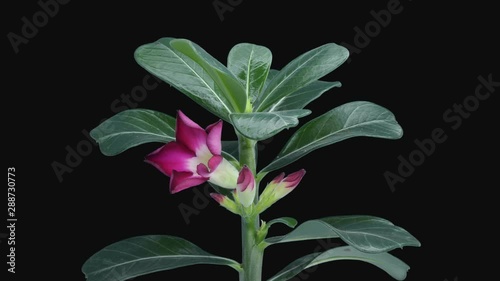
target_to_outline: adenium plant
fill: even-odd
[[[348,50],[334,43],[324,44],[297,57],[280,70],[271,69],[272,53],[267,47],[246,43],[238,44],[232,48],[224,65],[196,44],[186,39],[162,38],[155,42],[141,46],[135,51],[135,60],[147,71],[171,85],[221,120],[203,128],[179,109],[175,118],[160,112],[144,109],[125,110],[103,122],[90,133],[99,144],[104,155],[115,155],[143,143],[158,142],[163,144],[145,157],[145,161],[170,178],[169,191],[173,194],[208,182],[213,188],[212,198],[231,213],[242,216],[242,259],[238,261],[208,253],[185,239],[166,235],[137,236],[109,245],[89,258],[81,268],[89,281],[125,280],[150,273],[203,263],[228,266],[237,271],[240,281],[262,281],[262,268],[265,249],[279,243],[294,243],[299,241],[332,238],[340,239],[345,245],[299,257],[267,281],[289,280],[304,269],[323,263],[340,260],[360,260],[375,265],[397,280],[404,280],[410,266],[387,252],[405,246],[420,246],[419,241],[405,230],[384,219],[366,215],[336,216],[309,220],[297,226],[298,222],[290,217],[278,218],[265,222],[259,218],[262,213],[297,187],[306,173],[304,169],[288,174],[277,171],[315,150],[349,138],[363,136],[398,140],[402,135],[402,129],[391,112],[384,107],[365,101],[356,101],[341,105],[309,121],[296,130],[273,161],[258,170],[256,144],[298,124],[300,118],[312,113],[304,107],[325,92],[342,84],[318,80],[341,65],[348,57]],[[282,236],[268,237],[268,229],[277,222],[294,229]],[[222,129],[233,126],[237,140],[221,141]],[[275,177],[269,181],[266,177],[272,173]]]

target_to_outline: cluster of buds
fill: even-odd
[[[235,214],[242,214],[242,210],[239,206],[243,207],[244,212],[249,213],[261,213],[271,206],[279,200],[284,197],[296,188],[305,174],[305,170],[302,169],[285,177],[285,173],[282,173],[269,182],[261,194],[257,203],[253,206],[256,190],[254,177],[251,171],[245,166],[241,171],[238,180],[238,184],[236,189],[233,193],[234,201],[227,196],[217,193],[211,193],[212,198],[218,202],[219,204]]]

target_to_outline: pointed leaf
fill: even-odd
[[[344,246],[331,249],[324,252],[311,254],[298,259],[290,264],[277,274],[267,281],[284,281],[289,280],[294,276],[306,269],[323,263],[341,260],[354,260],[366,262],[378,267],[383,270],[396,280],[404,280],[410,267],[405,263],[391,254],[387,253],[370,254],[361,252],[350,246]]]
[[[397,139],[401,137],[403,132],[392,113],[384,107],[365,101],[357,101],[348,103],[335,108],[324,114],[310,121],[297,130],[278,155],[275,160],[263,169],[262,172],[269,172],[280,168],[293,162],[315,150],[338,142],[349,138],[362,136],[389,139]]]
[[[329,90],[334,87],[340,87],[341,83],[337,81],[333,82],[318,81],[314,81],[306,86],[282,98],[271,107],[268,111],[277,111],[297,109],[302,109],[311,102],[318,98],[325,92]]]
[[[159,235],[149,235],[130,238],[113,244],[106,247],[89,258],[81,268],[88,281],[120,281],[155,272],[174,269],[185,266],[201,264],[226,265],[238,270],[240,265],[235,261],[230,259],[212,255],[206,252],[190,242],[181,238],[171,236]]]
[[[144,143],[155,142],[161,142],[165,143],[175,140],[175,118],[165,114],[151,110],[141,109],[129,109],[121,112],[104,121],[90,132],[91,137],[95,139],[104,155],[111,156],[116,155],[128,149]]]
[[[136,50],[134,56],[139,65],[151,73],[174,87],[206,109],[217,116],[227,121],[229,120],[228,115],[235,111],[231,102],[213,79],[202,67],[187,56],[178,51],[171,48],[170,43],[174,38],[163,38],[155,42],[141,46]]]
[[[283,68],[262,91],[262,93],[256,103],[256,107],[258,112],[264,111],[272,106],[282,98],[292,93],[314,81],[319,79],[334,70],[346,60],[349,54],[347,49],[339,45],[333,43],[329,43],[314,49],[303,54],[292,61]]]
[[[404,229],[393,224],[389,221],[381,218],[370,216],[356,216],[337,216],[308,221],[300,225],[288,234],[280,237],[272,237],[265,240],[270,245],[280,243],[315,239],[334,238],[339,237],[346,243],[363,252],[374,253],[386,252],[398,248],[405,246],[412,246],[419,247],[420,243],[417,239]]]
[[[190,58],[201,66],[215,82],[228,101],[230,101],[234,112],[244,112],[246,107],[247,100],[247,96],[241,83],[226,67],[198,45],[186,39],[175,39],[170,42],[171,47],[182,53]]]
[[[247,97],[252,103],[257,98],[267,78],[272,60],[272,52],[267,48],[262,46],[246,43],[242,43],[234,46],[229,53],[228,58],[228,68],[235,76],[239,78],[241,83],[244,85]]]
[[[301,109],[296,110],[291,110],[271,112],[240,113],[231,114],[230,118],[236,130],[243,135],[248,138],[256,140],[265,140],[275,135],[281,131],[298,125],[298,118],[300,118],[310,114],[312,111]]]

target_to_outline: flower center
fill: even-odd
[[[205,144],[199,147],[199,148],[196,152],[196,157],[191,158],[189,161],[189,169],[195,174],[197,174],[197,167],[200,163],[203,164],[208,167],[208,162],[213,155]]]

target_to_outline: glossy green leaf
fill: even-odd
[[[240,82],[226,67],[198,45],[186,39],[175,39],[170,42],[171,47],[182,53],[190,58],[201,66],[215,82],[226,98],[232,105],[233,112],[244,112],[247,104],[247,96],[242,84]]]
[[[274,69],[270,69],[268,73],[268,75],[266,81],[264,83],[264,88],[267,87],[274,78],[279,72],[279,70]]]
[[[175,140],[175,118],[165,114],[151,110],[141,109],[129,109],[121,112],[104,121],[90,132],[91,137],[95,139],[104,155],[111,156],[116,155],[128,149],[144,143],[155,142],[161,142],[166,143]]]
[[[302,109],[311,102],[317,99],[324,93],[334,87],[340,87],[341,83],[337,81],[333,82],[318,81],[314,81],[306,86],[284,97],[274,104],[268,111],[277,111],[298,109]]]
[[[327,262],[343,260],[353,260],[367,262],[383,270],[396,280],[404,280],[410,267],[402,261],[389,253],[384,253],[372,254],[361,252],[350,246],[344,246],[331,249],[324,252],[311,254],[298,259],[291,263],[281,271],[266,281],[284,281],[289,280],[294,276],[306,269]]]
[[[270,237],[265,240],[266,245],[271,245],[279,243],[283,243],[300,241],[321,239],[332,238],[339,238],[338,234],[327,224],[320,220],[310,220],[301,224],[288,234],[281,236]]]
[[[255,140],[264,140],[270,138],[285,129],[297,126],[299,122],[298,119],[299,118],[309,115],[312,111],[301,109],[296,110],[291,110],[271,112],[240,113],[231,114],[230,117],[233,125],[238,132],[248,138]]]
[[[339,45],[333,43],[329,43],[307,52],[298,57],[285,66],[270,82],[263,90],[256,103],[256,111],[260,112],[270,108],[282,98],[294,92],[333,71],[345,61],[349,54],[347,49]]]
[[[206,252],[190,242],[181,238],[171,236],[159,235],[149,235],[130,238],[110,245],[104,248],[89,258],[83,265],[82,270],[88,281],[120,281],[155,272],[173,269],[186,266],[201,264],[226,265],[238,270],[240,266],[236,261],[227,258],[216,256]]]
[[[277,237],[271,237],[265,240],[270,245],[280,243],[329,238],[340,238],[346,243],[354,247],[360,251],[368,253],[379,253],[388,251],[405,246],[412,246],[419,247],[420,243],[417,239],[404,229],[393,224],[389,221],[381,218],[370,216],[358,216],[352,215],[350,216],[337,216],[324,218],[305,222],[286,235]]]
[[[349,138],[362,136],[389,139],[397,139],[401,137],[403,133],[402,129],[391,112],[384,107],[365,101],[357,101],[348,103],[335,108],[320,116],[310,121],[297,130],[274,160],[261,171],[264,172],[269,172],[285,166],[293,162],[315,150],[338,142]]]
[[[222,153],[224,157],[228,160],[232,160],[239,161],[236,159],[239,159],[239,146],[238,141],[223,141],[221,142],[222,146]]]
[[[234,46],[229,53],[228,58],[228,68],[235,76],[239,78],[241,83],[244,85],[247,98],[252,102],[257,98],[267,78],[272,60],[272,53],[268,48],[253,44],[245,43],[241,43]]]
[[[162,38],[155,42],[141,46],[135,51],[135,58],[138,64],[151,73],[169,84],[215,115],[229,122],[229,114],[235,112],[232,103],[214,80],[202,67],[187,56],[176,50],[170,47],[170,42],[175,38]]]
[[[298,223],[296,219],[291,217],[283,217],[275,219],[274,219],[268,222],[267,223],[268,228],[269,228],[274,224],[278,223],[283,224],[291,228],[294,228]]]

